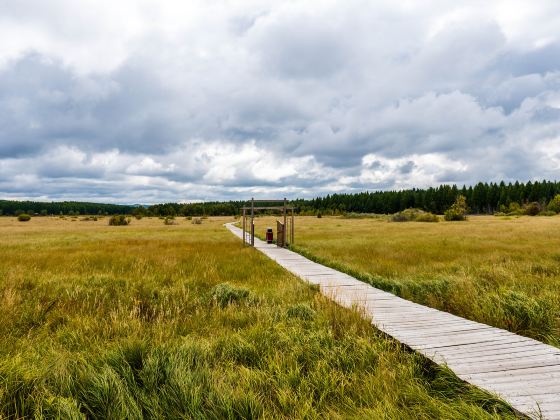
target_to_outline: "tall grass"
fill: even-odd
[[[465,223],[410,224],[390,223],[374,220],[347,220],[340,218],[326,218],[319,220],[307,216],[296,219],[296,250],[315,260],[348,273],[375,286],[411,300],[546,342],[560,347],[560,237],[557,233],[560,228],[560,217],[540,218],[522,217],[505,220],[489,217],[472,217]],[[257,231],[270,221],[258,219]]]
[[[252,249],[241,247],[239,241],[222,227],[223,219],[210,219],[200,226],[184,221],[171,230],[156,219],[136,220],[124,230],[101,224],[77,224],[64,219],[37,218],[24,225],[14,220],[1,220],[0,301],[0,417],[12,418],[308,418],[498,418],[515,416],[505,404],[457,380],[454,375],[433,365],[380,334],[357,313],[337,306]]]

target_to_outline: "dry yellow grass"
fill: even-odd
[[[367,320],[324,299],[315,289],[301,282],[255,250],[241,247],[240,241],[221,226],[229,218],[207,219],[200,226],[180,218],[177,225],[165,226],[160,219],[133,220],[130,226],[107,226],[108,219],[84,222],[79,219],[35,218],[23,224],[10,217],[0,219],[0,418],[305,418],[480,418],[512,416],[511,411],[502,403],[458,381],[453,375],[429,364],[419,356],[403,350],[398,344],[379,335]]]

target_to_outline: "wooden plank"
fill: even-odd
[[[504,381],[505,382],[509,381],[513,378],[519,379],[530,378],[536,376],[540,376],[544,378],[551,377],[558,377],[560,374],[560,367],[554,367],[546,366],[544,367],[534,367],[507,371],[495,372],[480,373],[464,374],[462,375],[470,380],[496,382]]]
[[[493,351],[508,351],[508,349],[515,351],[515,350],[523,348],[530,348],[534,349],[535,346],[540,347],[538,342],[522,341],[518,340],[517,337],[513,337],[509,340],[501,341],[500,342],[470,346],[471,345],[459,346],[455,348],[436,349],[431,352],[427,350],[426,352],[436,354],[443,352],[448,355],[461,354],[483,355]]]
[[[560,361],[557,357],[551,356],[533,356],[517,359],[512,359],[493,361],[480,360],[472,361],[464,361],[458,360],[454,361],[450,361],[449,366],[454,368],[452,369],[465,373],[480,373],[504,371],[509,371],[519,369],[538,367],[547,366],[547,367],[554,366],[560,367]]]
[[[516,409],[532,418],[560,419],[560,350],[531,339],[480,323],[471,321],[406,300],[362,282],[346,274],[311,261],[294,252],[268,244],[255,238],[255,247],[289,271],[310,283],[319,285],[321,292],[343,306],[350,308],[357,308],[367,316],[376,327],[437,363],[444,364],[454,371],[458,377],[472,384],[502,397]],[[225,225],[237,237],[242,238],[241,230],[230,224]]]
[[[519,358],[531,357],[539,355],[559,355],[550,352],[548,349],[543,349],[538,346],[537,345],[536,350],[529,350],[525,348],[520,351],[513,351],[501,348],[497,350],[499,351],[478,353],[473,355],[469,353],[465,354],[446,355],[446,359],[451,360],[459,359],[464,361],[473,360],[479,360],[483,359],[484,361],[501,360],[505,360]]]

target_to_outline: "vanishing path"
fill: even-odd
[[[542,343],[534,340],[405,300],[394,295],[375,288],[348,275],[311,261],[292,251],[267,244],[256,237],[254,247],[297,276],[313,284],[320,285],[320,291],[344,307],[362,307],[372,319],[372,323],[379,329],[435,362],[446,365],[462,380],[499,396],[520,412],[533,418],[560,419],[560,349]],[[242,238],[242,230],[230,224],[225,225],[237,237]]]

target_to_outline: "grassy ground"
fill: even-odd
[[[560,339],[560,217],[536,217],[502,218],[490,216],[471,217],[465,222],[416,223],[395,223],[383,218],[354,219],[301,217],[296,220],[296,250],[334,267],[350,273],[381,288],[391,291],[406,298],[471,319],[503,328],[558,346]],[[257,220],[257,231],[262,231],[266,225],[272,225],[273,218]]]
[[[355,312],[338,307],[251,248],[242,249],[238,240],[221,226],[225,219],[205,220],[201,226],[180,219],[178,225],[164,226],[160,219],[133,220],[130,226],[109,227],[106,220],[84,222],[74,219],[35,218],[23,224],[12,218],[0,218],[0,418],[259,418],[465,418],[512,417],[505,405],[456,379],[453,375],[432,365],[379,334]],[[308,233],[321,227],[309,220]]]

